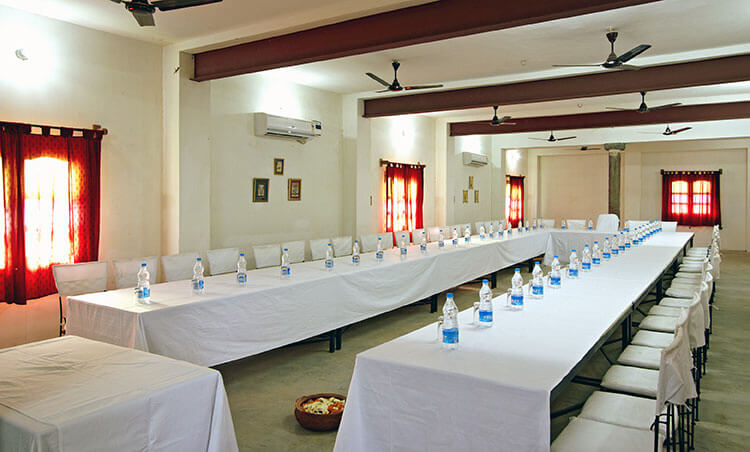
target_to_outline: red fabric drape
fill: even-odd
[[[524,176],[506,176],[506,221],[510,222],[511,226],[514,228],[518,227],[519,222],[524,218]]]
[[[677,221],[679,225],[694,226],[706,226],[721,225],[720,190],[720,173],[715,171],[671,171],[662,173],[662,221]]]
[[[411,165],[395,163],[388,163],[385,172],[385,232],[396,232],[404,230],[411,230],[423,227],[423,201],[424,179],[424,167],[417,165]]]
[[[47,127],[44,135],[32,134],[29,126],[3,123],[0,127],[0,149],[2,156],[5,217],[4,228],[5,247],[3,267],[0,271],[0,287],[4,302],[24,304],[29,299],[45,296],[56,292],[51,269],[52,264],[96,260],[98,256],[99,228],[101,133],[87,132],[81,137],[74,137],[71,129],[61,129],[60,136],[50,136]]]

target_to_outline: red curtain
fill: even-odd
[[[519,222],[524,218],[524,176],[506,176],[506,221],[510,222],[511,226],[514,228],[518,227]]]
[[[706,226],[721,225],[720,192],[720,171],[662,171],[662,221],[677,221],[679,225],[694,226]]]
[[[412,165],[396,163],[388,163],[385,172],[385,232],[396,232],[404,230],[411,230],[423,227],[423,205],[424,169],[423,165]]]
[[[42,134],[31,134],[31,126],[0,122],[0,148],[3,171],[3,197],[5,216],[3,224],[4,246],[4,258],[0,263],[0,294],[5,302],[23,304],[29,299],[45,296],[56,292],[51,266],[58,263],[84,262],[96,260],[98,256],[100,201],[100,174],[101,132],[85,131],[82,136],[75,136],[72,129],[60,129],[60,135],[50,135],[50,128],[42,127]]]

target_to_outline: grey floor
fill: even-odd
[[[217,367],[223,376],[228,395],[239,447],[243,451],[269,450],[274,451],[331,451],[335,441],[335,432],[318,433],[305,430],[297,424],[293,414],[294,400],[301,395],[322,392],[346,394],[357,353],[435,321],[438,314],[429,314],[429,306],[409,306],[351,326],[345,331],[343,349],[333,354],[327,353],[327,342],[291,346]],[[696,428],[696,451],[750,451],[750,350],[748,346],[750,318],[750,305],[747,301],[750,269],[750,254],[725,252],[721,270],[721,279],[717,285],[714,316],[714,333],[711,340],[707,373],[702,384],[701,420]],[[593,388],[571,383],[552,405],[553,411],[584,401]],[[460,309],[468,309],[478,298],[479,284],[467,284],[453,290]],[[582,371],[581,375],[600,378],[609,365],[602,354],[597,354]],[[572,413],[552,420],[552,437],[556,436],[565,426]],[[512,268],[499,274],[498,291],[509,286]],[[619,345],[611,344],[604,349],[612,359],[619,353]],[[526,269],[521,267],[526,280]]]

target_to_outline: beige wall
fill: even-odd
[[[568,219],[585,219],[591,217],[596,218],[599,214],[607,213],[608,205],[608,155],[604,153],[585,153],[578,151],[578,154],[555,155],[538,155],[539,204],[535,213],[529,212],[529,216],[540,216],[544,218],[553,218],[557,221],[564,217]]]

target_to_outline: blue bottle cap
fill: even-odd
[[[146,263],[142,263],[141,266],[142,267],[147,267],[147,264]]]
[[[516,268],[515,271],[515,272],[520,273],[520,268]]]
[[[483,284],[487,284],[488,282],[488,280],[487,279],[483,279],[482,282]]]
[[[453,293],[447,293],[446,296],[447,298],[451,298],[452,300],[453,296]]]
[[[246,255],[244,253],[240,253],[240,256],[244,257]]]
[[[283,251],[288,252],[288,248],[284,248]]]
[[[358,243],[358,240],[355,240],[354,243]]]
[[[572,249],[571,252],[576,252],[576,250],[574,249]]]
[[[556,255],[554,255],[554,258],[556,259],[559,257]]]
[[[197,259],[197,261],[201,261],[202,260],[199,256]]]

